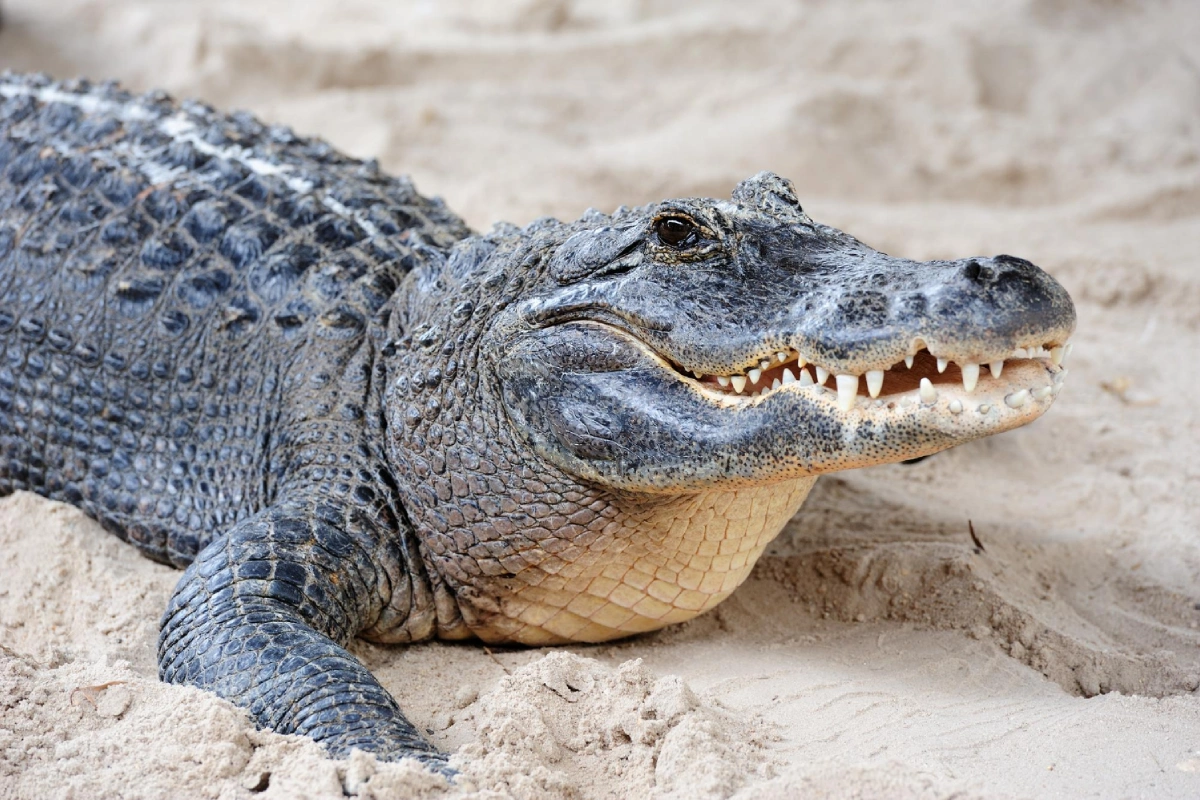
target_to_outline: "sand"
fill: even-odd
[[[894,465],[825,477],[740,590],[714,611],[688,624],[611,645],[530,650],[433,643],[401,649],[358,644],[357,651],[437,745],[452,751],[465,777],[455,788],[409,764],[325,760],[313,743],[255,730],[243,713],[213,696],[155,681],[155,626],[178,574],[141,558],[76,511],[23,493],[0,500],[0,798],[497,797],[1167,798],[1200,796],[1200,417],[1195,403],[1200,330],[1200,7],[1191,1],[1029,0],[1022,2],[668,2],[657,0],[363,3],[105,0],[5,0],[0,67],[112,78],[254,112],[410,175],[479,227],[692,194],[726,196],[737,181],[766,168],[794,178],[808,212],[891,254],[920,258],[1016,253],[1052,271],[1076,298],[1080,318],[1068,385],[1051,412],[1033,425],[908,466]]]

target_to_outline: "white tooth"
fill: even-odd
[[[775,378],[772,383],[771,388],[772,390],[780,388],[782,384],[781,380],[779,378]]]
[[[770,368],[771,364],[770,359],[765,359],[760,362],[759,366],[761,370],[766,370]]]
[[[789,368],[784,368],[782,375],[782,382],[784,385],[789,384],[796,381],[796,379],[792,372]]]
[[[986,414],[990,412],[991,406],[987,404],[982,404],[977,408],[978,412],[982,414]]]
[[[799,369],[803,369],[808,363],[803,357],[797,354],[797,365]]]
[[[989,364],[989,369],[993,378],[995,379],[999,379],[1002,373],[1004,363],[1003,359],[998,361],[994,361]]]
[[[1005,397],[1004,401],[1007,406],[1014,409],[1019,408],[1025,405],[1029,399],[1029,391],[1022,389]]]
[[[964,363],[961,368],[964,390],[968,393],[973,392],[977,384],[980,372],[980,365],[971,363]]]
[[[913,355],[907,355],[904,360],[906,367],[910,369],[913,367],[915,356]]]
[[[778,351],[775,355],[777,360],[782,363],[788,360],[788,354],[782,351]]]
[[[701,380],[705,377],[703,376],[705,375],[697,373],[693,373],[695,376],[697,380]]]
[[[1064,348],[1060,346],[1051,349],[1050,354],[1050,361],[1055,366],[1061,366],[1064,355]]]
[[[1064,348],[1064,359],[1071,356],[1073,349],[1073,343],[1067,343]]]
[[[961,414],[963,410],[962,404],[959,400],[955,399],[950,402],[948,407],[951,413],[956,414]]]
[[[1027,351],[1023,348],[1015,348],[1010,358],[1023,359],[1028,357]]]
[[[745,388],[747,380],[745,376],[731,376],[730,381],[736,393],[741,394]]]
[[[1052,387],[1048,385],[1034,389],[1032,392],[1033,397],[1038,400],[1043,400],[1052,393]]]
[[[841,374],[836,376],[836,381],[838,396],[838,405],[841,410],[847,411],[853,408],[858,389],[859,376],[855,375]]]
[[[934,388],[930,380],[923,377],[920,382],[920,387],[919,392],[922,403],[929,404],[935,403],[938,397],[938,393]]]
[[[1069,373],[1069,369],[1064,368],[1054,375],[1052,380],[1057,384],[1060,384],[1064,382],[1066,377]]]
[[[872,398],[877,398],[881,391],[884,379],[884,370],[870,370],[866,372],[866,383],[869,393]]]
[[[1052,392],[1051,392],[1054,397],[1057,397],[1063,385],[1062,383],[1055,383],[1052,388]]]
[[[814,385],[814,382],[807,369],[801,369],[799,373],[799,377],[798,381],[801,387],[805,387]]]
[[[819,385],[824,385],[829,377],[829,371],[820,366],[815,366],[816,376],[816,383]]]
[[[938,373],[943,373],[946,369],[950,360],[943,358],[938,357],[937,360],[937,369]]]
[[[719,385],[723,387],[727,387],[730,383],[730,379],[726,376],[718,376],[717,379]]]
[[[761,378],[762,370],[756,368],[748,371],[748,375],[751,383],[753,384],[757,384]]]

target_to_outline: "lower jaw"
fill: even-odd
[[[685,479],[690,488],[752,486],[912,459],[1025,425],[1049,409],[1062,385],[1063,370],[1034,360],[1007,366],[1001,380],[983,376],[970,394],[957,384],[938,383],[933,394],[910,391],[876,397],[857,395],[853,407],[844,410],[833,388],[791,384],[764,395],[740,398],[703,390],[706,400],[719,406],[749,432],[738,444],[716,444],[710,453],[712,470],[692,469]],[[735,473],[727,465],[741,453],[748,454],[747,441],[761,442],[752,466],[743,459]],[[814,441],[813,431],[824,431],[828,441]],[[644,490],[662,492],[648,483]],[[790,446],[806,439],[807,445]]]
[[[972,414],[986,416],[998,421],[1010,418],[1036,417],[1051,405],[1063,385],[1067,371],[1059,367],[1050,367],[1038,362],[1029,361],[1009,366],[1001,380],[982,376],[973,392],[968,393],[957,383],[930,384],[927,388],[874,398],[862,394],[856,395],[852,408],[846,409],[839,407],[837,390],[825,387],[805,387],[826,400],[839,411],[847,415],[860,414],[870,415],[904,413],[944,414],[953,417],[968,417]],[[771,395],[762,395],[764,401]]]

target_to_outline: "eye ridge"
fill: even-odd
[[[695,243],[698,238],[697,227],[695,223],[686,217],[676,216],[669,216],[656,221],[654,226],[657,237],[665,245],[676,248],[681,248]]]

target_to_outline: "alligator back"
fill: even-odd
[[[287,422],[294,385],[327,377],[337,364],[336,348],[365,335],[421,248],[445,249],[469,231],[440,201],[420,197],[408,181],[381,175],[373,163],[346,159],[322,141],[298,138],[285,128],[264,126],[248,115],[221,116],[200,103],[176,104],[163,94],[133,96],[111,85],[57,84],[35,76],[0,77],[0,385],[0,496],[22,488],[74,504],[155,559],[185,565],[212,536],[267,504],[283,469],[271,440]]]

